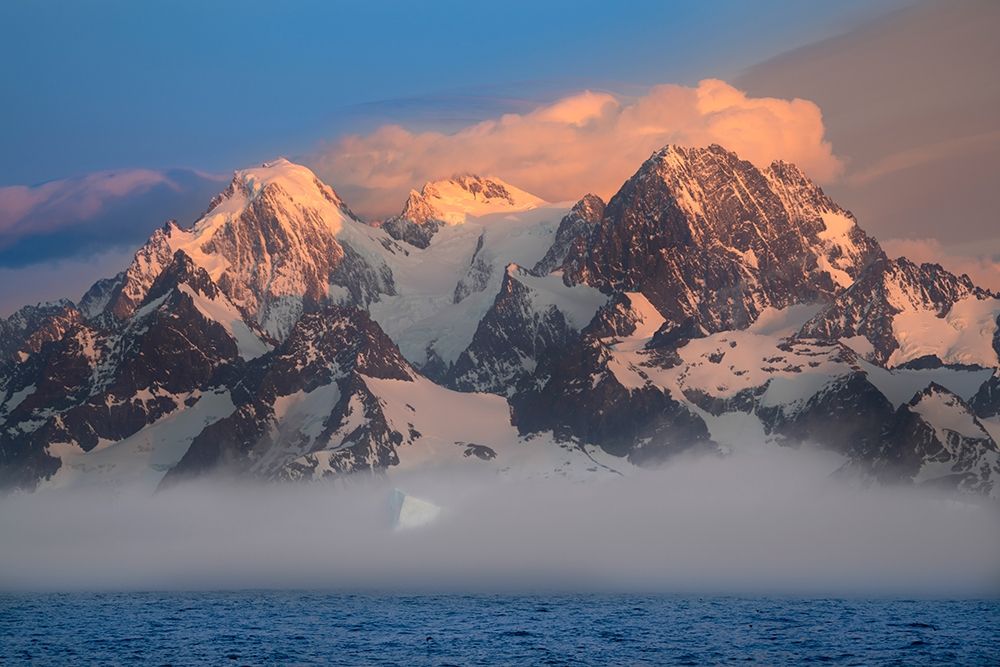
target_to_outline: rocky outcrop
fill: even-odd
[[[996,370],[993,375],[982,384],[970,401],[970,406],[974,411],[977,416],[984,418],[996,417],[1000,414],[1000,370]]]
[[[539,275],[545,275],[562,266],[574,244],[579,243],[585,244],[595,224],[599,222],[603,216],[606,205],[601,198],[593,194],[588,194],[575,204],[568,214],[562,218],[552,245],[541,260],[532,268],[532,272]]]
[[[1000,312],[1000,303],[992,293],[974,285],[967,275],[956,276],[936,264],[916,264],[904,258],[891,260],[883,255],[865,269],[856,282],[840,294],[823,310],[803,326],[802,335],[838,339],[862,336],[872,345],[871,360],[882,365],[897,365],[926,356],[935,356],[938,361],[981,361],[992,367],[998,363],[995,348],[989,359],[975,350],[960,350],[950,355],[945,337],[936,332],[922,336],[919,330],[924,324],[942,325],[944,330],[970,326],[982,327],[991,324]],[[982,322],[967,322],[966,312],[955,327],[950,327],[947,318],[959,302],[965,302],[969,314]],[[900,350],[903,338],[912,342],[910,349]],[[981,348],[989,350],[991,344],[987,342]]]
[[[564,263],[567,282],[586,283],[606,291],[642,291],[668,321],[680,322],[692,318],[707,331],[745,328],[767,307],[779,308],[831,298],[848,286],[879,253],[878,245],[857,226],[852,215],[838,206],[791,165],[776,163],[764,171],[720,147],[687,149],[670,146],[654,154],[608,203],[603,216],[589,236],[574,243]]]
[[[461,391],[477,391],[508,395],[533,376],[539,363],[578,341],[580,330],[603,299],[587,287],[566,288],[557,280],[540,278],[513,264],[507,267],[501,287],[492,306],[480,322],[471,343],[450,369],[446,384]],[[573,297],[592,300],[593,309],[578,307],[578,302],[569,305]],[[572,294],[573,290],[584,294]]]
[[[1000,497],[1000,449],[966,402],[937,383],[932,383],[899,409],[887,429],[879,448],[868,456],[856,458],[852,463],[853,467],[867,472],[880,482],[889,483],[903,482],[996,497]]]
[[[398,461],[394,447],[403,441],[403,435],[391,429],[377,397],[366,387],[365,377],[384,378],[411,381],[415,375],[396,347],[365,312],[351,307],[331,307],[302,317],[278,349],[250,363],[234,387],[234,402],[238,405],[232,415],[209,426],[193,440],[186,454],[164,479],[165,486],[212,472],[270,479],[316,478],[350,472],[383,470]]]
[[[756,408],[756,412],[768,433],[791,445],[806,443],[817,444],[859,460],[867,460],[880,448],[887,424],[892,420],[895,411],[893,405],[869,380],[863,372],[855,371],[832,380],[817,392],[792,403],[768,403],[766,392]]]

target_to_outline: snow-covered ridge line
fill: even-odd
[[[467,174],[443,180],[428,182],[418,191],[412,190],[399,217],[421,224],[434,220],[450,225],[464,224],[469,218],[502,212],[519,212],[545,205],[545,201],[496,177],[483,177]]]
[[[394,242],[377,230],[357,220],[333,189],[321,182],[308,168],[281,159],[235,173],[229,187],[214,199],[207,212],[188,229],[171,222],[156,232],[138,253],[107,300],[104,312],[119,320],[127,318],[142,299],[155,278],[176,252],[181,250],[209,274],[228,298],[274,337],[282,338],[302,312],[330,301],[331,284],[343,288],[351,302],[363,303],[393,291],[391,272],[383,257]]]
[[[698,149],[668,146],[647,160],[608,203],[590,194],[575,203],[549,204],[496,178],[464,176],[427,184],[382,228],[359,221],[337,194],[306,168],[281,159],[239,172],[192,227],[170,223],[153,235],[125,271],[92,287],[76,310],[70,303],[26,311],[6,326],[18,340],[12,363],[0,367],[0,487],[112,480],[118,473],[166,484],[217,471],[268,479],[315,479],[447,462],[507,474],[590,475],[661,463],[682,452],[716,453],[741,446],[741,431],[776,445],[809,443],[833,450],[853,472],[878,481],[945,484],[973,493],[995,495],[1000,486],[995,437],[1000,299],[938,267],[888,259],[851,216],[793,165],[777,162],[762,170],[718,146]],[[916,400],[930,386],[946,410]]]

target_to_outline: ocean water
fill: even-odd
[[[597,595],[517,596],[352,595],[293,592],[229,592],[225,593],[136,593],[5,595],[0,598],[0,665],[228,665],[620,665],[793,664],[822,663],[836,665],[1000,665],[1000,601],[856,600]]]

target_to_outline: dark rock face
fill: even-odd
[[[114,442],[126,438],[171,412],[195,392],[212,384],[213,378],[226,366],[242,363],[237,344],[224,325],[205,316],[195,303],[195,297],[221,298],[219,287],[181,251],[150,286],[147,298],[135,311],[133,315],[119,330],[102,330],[83,322],[73,325],[61,339],[44,343],[23,362],[10,367],[0,384],[0,470],[17,476],[16,485],[28,489],[59,466],[46,451],[55,442],[89,451],[104,441]],[[30,463],[18,465],[18,458]]]
[[[511,397],[512,419],[522,434],[552,429],[558,437],[577,439],[597,444],[613,455],[626,456],[637,465],[660,463],[673,455],[693,448],[714,449],[704,422],[665,392],[655,387],[629,389],[623,386],[607,368],[607,357],[602,342],[586,335],[583,340],[546,365],[544,385],[537,389],[530,388]]]
[[[899,365],[896,367],[903,369],[924,370],[940,368],[945,365],[937,355],[925,355]]]
[[[981,386],[972,398],[970,402],[970,406],[977,416],[984,418],[994,417],[1000,414],[1000,370],[998,370],[985,382]]]
[[[86,319],[93,319],[102,315],[107,308],[110,301],[117,293],[125,279],[125,272],[122,272],[113,277],[99,280],[93,284],[81,298],[77,307]]]
[[[0,483],[4,488],[33,489],[39,480],[53,474],[60,465],[60,460],[48,453],[47,446],[65,436],[59,422],[54,418],[40,419],[43,414],[65,412],[86,399],[87,387],[96,365],[89,350],[100,337],[81,326],[58,341],[50,343],[21,363],[7,367],[0,381]]]
[[[438,218],[440,214],[429,201],[426,192],[411,192],[400,214],[385,221],[381,224],[381,228],[394,238],[420,248],[427,248],[435,234],[445,223]]]
[[[485,233],[479,235],[476,248],[465,275],[457,282],[452,299],[453,303],[459,303],[472,294],[482,292],[487,286],[492,275],[493,264],[484,258],[483,251],[485,243]]]
[[[899,344],[893,329],[893,318],[905,310],[918,309],[931,311],[938,317],[944,317],[956,302],[967,297],[986,299],[992,296],[988,291],[975,286],[967,276],[956,276],[935,264],[915,264],[904,258],[891,260],[883,255],[866,268],[853,285],[835,298],[832,303],[803,326],[802,335],[834,339],[864,335],[874,347],[873,361],[885,365]]]
[[[626,293],[618,293],[612,297],[604,307],[600,308],[587,328],[586,333],[597,338],[608,338],[629,336],[635,332],[640,318],[633,306],[632,300]]]
[[[321,311],[304,315],[278,349],[251,362],[234,389],[235,413],[211,425],[195,438],[181,461],[164,477],[164,485],[214,472],[275,479],[295,479],[328,476],[350,472],[383,470],[399,461],[395,449],[405,437],[390,428],[378,398],[368,389],[363,376],[411,381],[415,375],[394,344],[363,311],[350,307],[329,307]]]
[[[517,386],[532,376],[539,360],[555,354],[579,338],[579,333],[569,324],[561,311],[552,305],[541,310],[534,302],[531,289],[518,279],[527,272],[514,264],[507,268],[501,288],[492,306],[480,322],[469,347],[460,355],[449,372],[446,383],[453,388],[463,391],[476,391],[503,394],[512,393]]]
[[[660,388],[653,386],[634,388],[625,387],[608,366],[611,356],[607,347],[615,336],[627,336],[636,329],[636,316],[626,295],[620,295],[617,299],[600,309],[578,340],[546,357],[536,372],[533,385],[526,384],[509,399],[512,409],[512,420],[522,434],[551,430],[559,437],[574,438],[599,445],[611,454],[625,456],[638,465],[660,463],[672,455],[694,448],[715,450],[703,420]],[[661,363],[672,363],[665,356]]]
[[[382,229],[395,239],[408,243],[419,248],[427,248],[436,232],[443,226],[442,222],[433,219],[420,224],[409,219],[397,216],[386,221],[381,225]]]
[[[488,461],[496,458],[496,452],[490,447],[473,443],[459,443],[455,443],[461,446],[465,446],[464,457],[475,457],[481,460]]]
[[[38,351],[43,343],[61,339],[70,328],[81,321],[81,314],[69,300],[61,300],[21,308],[5,320],[0,319],[0,363],[10,360],[23,360],[29,353]]]
[[[878,449],[883,437],[883,431],[895,412],[893,405],[868,379],[864,372],[853,372],[834,381],[799,405],[792,406],[776,405],[758,405],[756,412],[768,432],[791,444],[811,442],[856,458],[865,459]]]
[[[562,219],[558,228],[552,245],[541,260],[532,268],[532,272],[538,275],[544,275],[549,273],[563,265],[572,247],[579,242],[585,243],[594,225],[600,221],[604,214],[606,204],[601,198],[593,194],[588,194],[575,204],[568,214]]]
[[[995,320],[996,328],[994,332],[992,348],[997,355],[998,361],[1000,361],[1000,314],[998,314]]]
[[[504,200],[510,204],[514,204],[514,199],[510,191],[502,184],[491,179],[483,178],[469,174],[455,176],[452,180],[461,184],[464,189],[473,195],[474,198],[485,200]]]
[[[692,339],[703,337],[706,332],[697,322],[695,318],[687,318],[679,322],[665,322],[655,333],[649,344],[649,348],[675,349],[682,346]]]
[[[737,412],[750,413],[754,411],[758,403],[759,396],[765,389],[756,387],[743,390],[730,397],[719,397],[698,389],[689,389],[684,392],[684,396],[687,401],[715,417],[730,412]]]
[[[147,297],[130,324],[120,342],[124,362],[111,389],[131,394],[145,388],[156,388],[175,394],[191,391],[204,386],[222,366],[235,362],[240,357],[237,342],[222,323],[206,317],[196,305],[194,299],[199,296],[212,300],[224,298],[221,291],[204,270],[199,267],[182,251],[178,251],[174,259],[150,287]],[[265,335],[258,330],[259,338]]]
[[[764,172],[716,145],[706,149],[666,148],[654,154],[608,203],[603,216],[587,239],[577,239],[564,262],[567,281],[587,283],[607,291],[642,291],[669,322],[692,318],[707,331],[745,328],[768,306],[780,307],[830,298],[879,254],[878,245],[854,224],[852,215],[840,208],[791,165],[776,163]]]
[[[1000,470],[1000,452],[996,443],[975,416],[970,406],[944,387],[932,383],[898,410],[888,427],[878,450],[854,463],[856,467],[864,469],[881,482],[892,483],[901,481],[989,495],[997,481]]]

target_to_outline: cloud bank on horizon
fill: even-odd
[[[655,85],[646,94],[627,100],[606,92],[582,91],[522,114],[510,114],[473,124],[452,133],[433,131],[413,132],[399,125],[385,125],[370,133],[344,136],[305,160],[361,214],[376,219],[397,213],[409,190],[427,182],[465,172],[497,176],[551,201],[577,200],[589,191],[609,198],[652,152],[669,143],[696,146],[718,143],[763,167],[777,159],[796,163],[820,183],[838,177],[844,167],[826,138],[821,109],[809,100],[752,97],[720,79],[705,79],[694,87],[671,84]]]
[[[807,448],[789,450],[758,442],[751,435],[726,457],[679,457],[669,466],[583,484],[562,478],[516,479],[444,467],[355,480],[351,484],[257,485],[212,478],[153,495],[128,487],[51,488],[33,495],[15,496],[0,505],[0,532],[9,542],[0,553],[0,592],[24,590],[185,590],[241,588],[332,588],[351,591],[391,590],[412,592],[649,591],[734,594],[991,596],[999,591],[1000,519],[992,506],[953,501],[927,488],[879,487],[859,488],[828,474],[836,455]],[[441,506],[440,517],[419,529],[392,530],[390,502],[395,487]]]
[[[225,178],[187,169],[160,170],[142,169],[125,169],[100,172],[28,186],[20,185],[0,187],[0,268],[29,265],[40,261],[94,254],[143,242],[150,232],[171,216],[184,222],[205,209],[209,200],[225,183]]]
[[[184,169],[167,170],[128,169],[96,173],[29,186],[0,186],[0,317],[6,316],[21,306],[58,298],[78,299],[84,290],[97,280],[115,274],[126,266],[135,250],[158,227],[171,217],[188,225],[206,208],[210,200],[225,184],[224,178]]]

